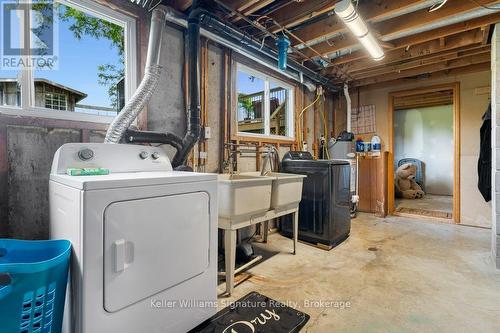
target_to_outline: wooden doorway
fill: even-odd
[[[460,223],[460,85],[457,81],[456,83],[443,84],[424,88],[419,88],[389,93],[388,110],[389,145],[388,170],[388,208],[389,214],[396,215],[403,215],[395,211],[395,198],[394,175],[395,170],[394,141],[394,113],[401,108],[401,102],[403,99],[408,107],[417,105],[424,106],[439,103],[439,99],[445,98],[447,93],[451,94],[453,119],[453,199],[452,220],[456,223]],[[428,97],[426,99],[415,98],[424,95]]]

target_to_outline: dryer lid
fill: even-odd
[[[94,190],[120,188],[143,186],[161,185],[178,183],[206,181],[217,181],[217,174],[206,174],[190,172],[171,171],[169,172],[146,172],[120,173],[98,176],[74,176],[54,174],[50,174],[50,180],[59,183],[81,190]]]

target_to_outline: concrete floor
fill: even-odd
[[[453,225],[400,217],[378,218],[371,215],[362,214],[352,222],[351,238],[329,252],[299,243],[297,256],[291,255],[292,241],[277,234],[271,235],[268,244],[262,245],[268,250],[281,252],[247,271],[252,276],[236,287],[233,295],[229,298],[221,296],[218,303],[222,307],[252,291],[256,291],[282,302],[297,302],[297,307],[312,317],[302,332],[364,332],[368,333],[383,332],[500,332],[500,271],[495,270],[490,256],[490,230]],[[306,307],[304,300],[319,301],[339,301],[350,302],[350,307],[341,308],[342,303],[330,303],[330,307],[314,306]]]
[[[440,211],[450,213],[452,213],[453,209],[453,197],[449,196],[435,195],[427,194],[421,199],[395,199],[395,203],[396,209],[400,207],[415,209],[423,209],[433,211]]]

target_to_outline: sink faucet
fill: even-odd
[[[279,167],[279,155],[278,151],[274,145],[266,145],[265,147],[268,149],[266,154],[264,158],[263,164],[261,170],[261,176],[263,176],[267,174],[266,169],[268,163],[270,163],[270,170],[272,173],[273,169],[273,163],[270,158],[274,156],[274,163],[276,163],[277,170]]]

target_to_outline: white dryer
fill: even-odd
[[[217,175],[173,171],[169,159],[161,149],[152,147],[116,144],[71,143],[63,145],[55,154],[50,177],[50,202],[51,238],[71,240],[73,247],[71,281],[63,331],[74,333],[118,332],[123,333],[169,333],[186,332],[216,313],[217,219]],[[70,176],[65,173],[68,168],[106,168],[111,172],[107,175],[83,176]]]

